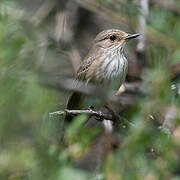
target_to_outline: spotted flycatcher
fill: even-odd
[[[91,82],[98,84],[102,84],[108,82],[110,82],[112,79],[119,78],[120,81],[119,86],[120,88],[123,83],[127,74],[128,62],[123,52],[126,42],[131,39],[139,36],[139,34],[129,34],[120,30],[116,29],[108,29],[110,30],[105,30],[99,33],[96,37],[93,42],[93,44],[88,54],[80,66],[77,72],[77,78],[79,81],[83,81],[87,84]],[[75,92],[77,93],[73,93],[68,102],[67,109],[73,109],[73,107],[77,108],[73,104],[75,105],[79,99],[79,93]],[[121,87],[120,90],[121,92]]]

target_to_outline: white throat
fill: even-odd
[[[117,77],[120,77],[122,79],[122,83],[125,79],[125,77],[127,73],[128,62],[125,56],[124,57],[123,48],[121,47],[117,47],[111,47],[111,49],[108,49],[106,53],[107,55],[107,57],[105,57],[102,63],[102,65],[97,72],[100,72],[95,76],[99,79],[103,77],[104,77],[104,81],[106,79],[111,80]]]

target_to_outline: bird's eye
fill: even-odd
[[[110,40],[113,41],[117,38],[115,37],[117,36],[113,35],[111,37],[110,35]]]

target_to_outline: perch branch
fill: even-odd
[[[114,116],[112,114],[108,113],[103,113],[102,111],[98,110],[94,110],[90,109],[86,110],[69,110],[67,109],[63,111],[57,111],[49,113],[50,116],[57,115],[65,115],[63,114],[76,115],[85,114],[98,117],[96,120],[102,121],[105,120],[104,123],[105,121],[107,122],[109,120],[113,122],[114,122],[115,119],[118,118],[120,119],[125,123],[133,127],[135,127],[135,124],[131,123],[133,122],[130,122],[126,119],[118,115]]]
[[[66,109],[63,111],[58,111],[49,113],[50,116],[58,114],[56,115],[62,115],[66,114],[73,115],[85,114],[98,117],[99,119],[99,120],[103,121],[101,120],[107,119],[113,121],[114,119],[114,117],[112,115],[101,112],[103,111],[98,110],[94,110],[90,109],[86,110],[70,110]]]

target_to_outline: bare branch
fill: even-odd
[[[70,110],[66,109],[63,111],[58,111],[49,113],[50,116],[58,114],[56,115],[65,115],[63,114],[74,115],[85,114],[98,117],[98,120],[102,120],[101,121],[105,119],[107,119],[113,121],[114,119],[114,117],[110,114],[106,114],[99,110],[94,110],[90,109],[86,110]]]
[[[109,112],[105,113],[100,110],[89,109],[87,110],[70,110],[66,109],[63,111],[57,111],[49,113],[49,116],[58,115],[66,115],[64,114],[75,115],[86,114],[91,116],[95,116],[97,117],[96,120],[98,120],[102,122],[104,126],[106,132],[108,132],[108,133],[113,131],[113,127],[111,122],[110,124],[110,121],[113,122],[117,119],[121,119],[121,121],[133,127],[135,127],[135,123],[134,125],[133,123],[128,121],[127,119],[116,114],[113,114]]]

